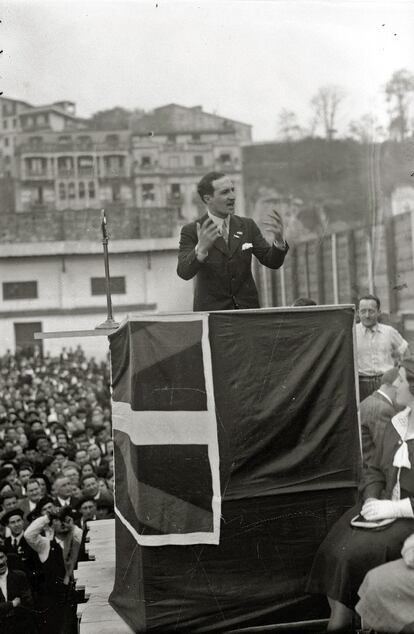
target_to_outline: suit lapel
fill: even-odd
[[[229,245],[230,257],[235,253],[237,249],[240,249],[242,244],[244,240],[243,233],[243,225],[241,220],[237,216],[233,216],[230,218],[229,233]]]

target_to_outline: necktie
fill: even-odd
[[[17,548],[17,539],[13,538],[12,541],[12,546],[15,551]]]
[[[228,240],[229,234],[228,230],[227,223],[226,221],[223,221],[222,228],[222,236],[227,245],[228,244]]]

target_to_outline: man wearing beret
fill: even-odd
[[[255,308],[259,307],[258,293],[251,271],[252,254],[265,266],[272,269],[281,267],[289,247],[284,239],[282,219],[275,210],[263,224],[272,236],[272,244],[268,243],[253,219],[235,216],[235,190],[231,179],[222,172],[210,172],[202,178],[198,185],[197,189],[201,199],[207,208],[207,212],[199,221],[188,224],[182,228],[179,247],[177,274],[184,280],[195,278],[194,300],[193,307],[195,311],[229,310]]]

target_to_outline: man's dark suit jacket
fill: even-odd
[[[392,418],[397,412],[393,405],[383,396],[377,391],[375,391],[360,403],[360,409],[361,431],[364,468],[372,461],[376,448],[381,443],[385,427],[390,424]]]
[[[253,219],[232,216],[230,220],[228,246],[222,237],[217,238],[204,261],[200,263],[196,258],[195,247],[198,241],[196,221],[182,227],[179,249],[177,272],[182,279],[189,280],[196,276],[193,307],[195,311],[202,311],[259,308],[258,294],[251,270],[252,253],[266,268],[278,269],[283,263],[288,247],[283,250],[268,244]],[[200,227],[207,217],[207,213],[199,221]]]
[[[7,579],[7,588],[8,600],[4,601],[4,596],[0,598],[0,632],[4,632],[8,634],[27,634],[32,631],[32,620],[30,611],[33,607],[33,600],[29,585],[25,574],[19,570],[13,571],[9,569]],[[21,606],[14,608],[12,602],[15,597],[21,598]]]

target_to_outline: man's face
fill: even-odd
[[[40,500],[41,496],[41,488],[38,482],[29,482],[27,485],[27,496],[29,500],[33,502],[37,502]]]
[[[84,480],[83,485],[83,489],[86,494],[94,497],[98,493],[99,489],[99,486],[97,480],[93,477],[89,477]]]
[[[27,483],[32,474],[31,470],[27,469],[21,469],[19,472],[19,477],[20,483],[24,486],[26,486]]]
[[[204,196],[204,199],[211,213],[219,217],[224,218],[230,214],[230,215],[234,214],[235,208],[235,191],[234,186],[230,178],[225,176],[212,182],[214,190],[213,194]]]
[[[8,525],[13,536],[21,535],[20,534],[23,530],[24,523],[23,522],[23,518],[18,515],[14,515],[9,518]]]
[[[101,454],[99,447],[97,445],[93,445],[89,447],[88,451],[90,459],[95,460],[100,458]]]
[[[71,468],[69,469],[65,469],[64,473],[66,477],[68,477],[71,484],[77,486],[79,483],[79,474],[76,468]]]
[[[84,521],[93,519],[96,514],[96,506],[94,502],[88,500],[83,503],[80,508]]]
[[[82,465],[88,462],[89,458],[87,453],[84,449],[76,451],[75,460],[77,464]]]
[[[71,486],[69,478],[65,477],[63,477],[58,479],[55,483],[56,494],[60,497],[64,499],[70,497],[71,491]]]
[[[17,503],[17,497],[15,496],[10,496],[12,497],[5,498],[3,502],[3,509],[6,511],[10,510],[16,507]]]
[[[362,299],[359,304],[359,315],[362,325],[367,328],[373,328],[377,324],[380,313],[375,300],[367,299]]]

